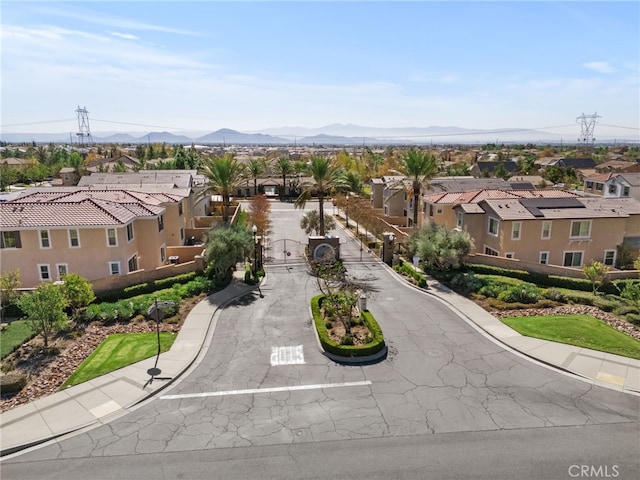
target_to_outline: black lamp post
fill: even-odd
[[[349,227],[349,219],[348,215],[349,203],[349,193],[347,192],[345,196],[346,202],[346,224],[347,230]]]
[[[257,263],[258,259],[257,252],[258,247],[257,238],[257,233],[258,229],[256,225],[253,225],[252,228],[253,237],[254,245],[254,255],[253,270],[254,276],[256,275],[257,271]]]

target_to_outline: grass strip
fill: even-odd
[[[527,336],[591,349],[637,359],[640,359],[640,341],[620,332],[598,319],[589,315],[577,314],[573,315],[566,315],[507,317],[501,319],[501,321],[521,334]]]
[[[108,336],[96,349],[78,368],[61,387],[61,389],[76,385],[156,355],[158,350],[157,333],[120,333]],[[166,332],[161,332],[160,336],[161,352],[168,351],[178,335]]]
[[[0,331],[0,359],[3,359],[21,345],[32,338],[34,334],[30,324],[25,320],[16,320],[11,322]]]

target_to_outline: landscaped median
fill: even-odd
[[[319,342],[326,356],[339,363],[361,364],[372,363],[383,360],[387,354],[387,348],[384,339],[383,332],[372,314],[366,310],[360,311],[360,317],[355,321],[367,328],[369,333],[367,342],[362,344],[349,344],[339,343],[331,338],[327,325],[331,323],[323,314],[322,304],[326,296],[324,295],[318,295],[311,300],[311,310]]]

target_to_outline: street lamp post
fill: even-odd
[[[345,196],[346,202],[346,224],[347,230],[349,227],[349,219],[348,215],[349,203],[349,193],[347,192]]]
[[[253,237],[254,245],[254,256],[253,269],[254,277],[257,273],[257,259],[258,261],[257,250],[258,246],[257,241],[257,233],[258,229],[256,225],[253,225],[252,228]]]

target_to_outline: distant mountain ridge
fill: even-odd
[[[468,129],[452,126],[408,127],[368,127],[350,124],[332,124],[319,128],[290,127],[267,128],[259,131],[241,132],[226,128],[195,137],[168,132],[114,132],[97,133],[92,136],[95,143],[116,143],[125,144],[158,143],[189,145],[193,144],[238,145],[364,145],[413,144],[465,144],[498,142],[503,143],[555,143],[575,141],[573,137],[536,130],[510,128],[485,130],[479,129]],[[79,143],[74,134],[28,133],[0,133],[0,140],[9,143],[71,143]],[[617,138],[618,142],[638,142],[639,139],[624,139]],[[614,140],[600,137],[599,141],[604,142]]]

